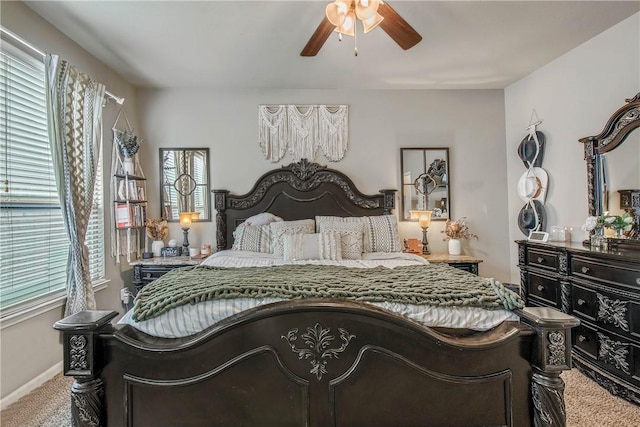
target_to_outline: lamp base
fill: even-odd
[[[189,228],[183,228],[183,238],[182,251],[181,255],[184,256],[189,256],[189,247],[188,234]]]
[[[428,246],[428,242],[427,233],[428,227],[423,227],[422,229],[423,233],[422,246],[422,253],[423,255],[427,255],[431,253],[430,252]]]

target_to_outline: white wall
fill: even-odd
[[[211,158],[211,188],[228,189],[237,194],[246,193],[258,177],[268,170],[291,162],[289,156],[275,165],[264,159],[257,141],[257,105],[262,104],[349,104],[350,146],[344,160],[328,165],[348,174],[363,192],[375,193],[384,188],[401,188],[400,165],[400,147],[450,147],[450,177],[452,212],[455,218],[467,216],[472,232],[479,234],[479,240],[470,241],[464,252],[485,259],[480,268],[480,274],[503,280],[509,278],[508,254],[510,243],[507,239],[506,185],[503,95],[502,90],[452,91],[347,91],[303,90],[239,91],[217,92],[198,89],[186,90],[140,90],[138,94],[139,116],[146,142],[143,164],[151,190],[158,188],[158,147],[209,147]],[[215,223],[198,223],[189,231],[189,240],[192,245],[215,241]],[[431,251],[446,251],[441,232],[444,222],[434,222],[428,231]],[[416,223],[403,222],[399,228],[403,237],[422,237]],[[157,191],[149,191],[149,215],[160,215]],[[170,228],[171,237],[181,241],[181,232],[175,223]],[[320,164],[329,164],[322,156],[317,159]]]
[[[52,329],[53,323],[62,317],[62,308],[60,307],[45,312],[12,326],[3,327],[0,333],[1,347],[0,357],[1,395],[3,399],[62,360],[62,349],[58,333]],[[111,93],[127,98],[125,103],[129,118],[135,123],[135,95],[133,87],[41,18],[21,2],[2,2],[1,25],[44,51],[58,54],[104,84]],[[111,281],[107,288],[97,293],[96,298],[99,309],[115,309],[123,312],[119,302],[119,290],[124,282],[123,277],[130,283],[132,274],[127,264],[116,265],[115,261],[110,257],[109,244],[107,236],[106,249],[107,278]],[[118,110],[115,103],[110,102],[104,110],[104,143],[106,156],[104,164],[105,194],[104,206],[108,208],[112,205],[108,198],[112,126]],[[105,225],[108,229],[109,214],[105,213]]]
[[[526,130],[533,108],[543,122],[539,128],[546,136],[546,145],[542,167],[548,172],[550,179],[545,208],[547,215],[547,232],[552,225],[574,227],[573,240],[580,241],[587,236],[580,229],[587,215],[587,190],[586,167],[580,138],[599,134],[612,113],[624,104],[626,98],[630,98],[640,91],[640,12],[581,45],[505,89],[506,147],[508,186],[508,209],[510,241],[524,238],[517,225],[517,216],[523,204],[516,192],[516,184],[525,168],[517,154],[517,147],[526,135]],[[517,268],[517,249],[515,244],[510,244],[511,254],[511,281],[519,281],[519,272]],[[635,132],[624,145],[640,145],[640,132]]]

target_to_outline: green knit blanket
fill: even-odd
[[[496,280],[481,277],[441,264],[432,264],[428,266],[408,266],[391,269],[383,267],[369,268],[352,268],[339,266],[305,265],[290,265],[267,267],[226,268],[205,266],[187,267],[173,270],[143,288],[135,299],[133,318],[138,321],[149,319],[178,306],[216,299],[248,298],[271,298],[294,299],[323,297],[350,299],[360,301],[381,302],[386,301],[417,305],[454,306],[478,307],[488,309],[509,309],[521,308],[525,305],[519,295],[507,289]]]

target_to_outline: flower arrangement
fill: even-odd
[[[138,137],[134,133],[132,129],[124,131],[115,130],[115,138],[118,145],[118,149],[120,154],[125,158],[132,158],[138,151],[143,140],[138,141]]]
[[[146,224],[146,232],[147,236],[153,240],[165,240],[168,236],[168,224],[166,220],[162,218],[158,219],[147,219]]]
[[[615,230],[630,231],[633,227],[633,218],[627,211],[622,215],[608,215],[608,213],[598,216],[588,216],[581,228],[583,231],[602,230],[605,228],[611,228]]]
[[[442,240],[457,239],[467,239],[474,238],[478,239],[477,235],[471,233],[466,223],[466,216],[455,221],[448,219],[445,226],[445,230],[441,231],[447,236]]]

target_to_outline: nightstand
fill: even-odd
[[[447,253],[432,253],[427,255],[417,254],[432,263],[447,263],[451,266],[478,275],[479,269],[478,264],[484,261],[483,260],[471,256],[463,255],[450,255]]]
[[[134,269],[133,284],[137,292],[149,283],[165,274],[173,269],[188,266],[199,265],[205,258],[182,256],[177,257],[158,257],[138,260],[131,263]]]

